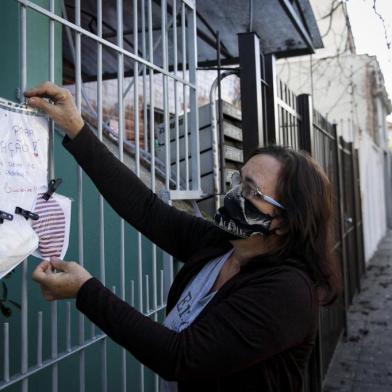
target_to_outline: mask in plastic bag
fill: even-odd
[[[4,221],[4,223],[0,224],[0,279],[3,277],[29,256],[38,246],[38,237],[27,221],[22,217],[16,215],[12,221]]]

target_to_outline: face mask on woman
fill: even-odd
[[[272,220],[278,216],[275,216],[263,213],[259,210],[248,200],[243,195],[241,185],[237,185],[225,194],[223,207],[219,208],[214,216],[214,220],[217,226],[226,231],[240,237],[245,238],[258,234],[267,235],[274,233],[275,230],[269,230]]]

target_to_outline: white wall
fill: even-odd
[[[364,233],[365,260],[368,262],[376,250],[379,242],[385,234],[387,226],[386,217],[385,195],[384,176],[384,162],[383,151],[375,145],[372,139],[365,132],[359,142],[361,192],[362,202],[362,209]]]

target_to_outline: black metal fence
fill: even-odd
[[[340,269],[344,294],[332,305],[321,309],[319,317],[320,323],[315,349],[309,362],[304,391],[321,392],[324,379],[337,344],[340,338],[347,331],[346,314],[355,294],[360,290],[360,281],[364,268],[363,234],[358,163],[358,151],[353,148],[353,144],[338,137],[337,126],[329,122],[317,111],[313,109],[311,96],[305,94],[297,96],[283,83],[277,79],[276,109],[278,116],[278,123],[275,129],[275,143],[307,151],[314,157],[327,174],[333,187],[335,200],[335,228],[336,240],[334,248]]]
[[[315,349],[310,360],[304,388],[306,392],[321,392],[327,370],[340,337],[347,333],[347,312],[355,294],[360,290],[360,281],[364,268],[363,234],[358,163],[358,152],[351,143],[347,142],[338,136],[337,126],[331,123],[313,108],[312,99],[309,95],[296,95],[277,77],[275,56],[271,54],[265,56],[259,52],[260,43],[258,37],[253,33],[244,33],[239,35],[239,48],[243,144],[244,156],[246,160],[254,145],[273,144],[280,144],[307,151],[315,158],[328,175],[333,187],[335,200],[335,229],[336,239],[334,248],[341,272],[344,294],[333,305],[323,308],[320,312],[320,326]]]

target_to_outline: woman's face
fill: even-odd
[[[249,159],[247,163],[242,167],[241,174],[241,181],[243,184],[247,184],[254,189],[257,187],[263,193],[271,197],[276,201],[281,202],[277,199],[276,190],[281,164],[276,158],[266,154],[259,154]],[[257,197],[253,197],[249,199],[255,207],[259,209],[261,212],[272,215],[279,214],[279,208]]]

